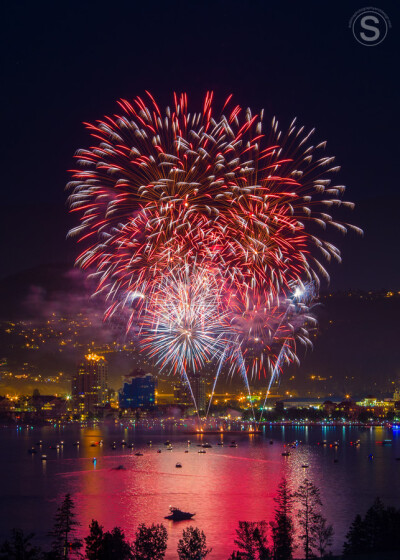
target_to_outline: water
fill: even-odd
[[[388,505],[400,506],[400,460],[400,433],[382,428],[367,429],[334,427],[266,427],[264,434],[244,435],[188,435],[180,431],[139,431],[132,428],[115,427],[81,428],[76,425],[59,428],[26,429],[0,428],[1,460],[0,464],[1,520],[1,541],[7,536],[11,528],[18,527],[35,533],[39,544],[47,544],[46,532],[51,528],[54,513],[64,494],[70,491],[75,501],[81,536],[85,536],[91,520],[95,517],[108,531],[117,525],[123,528],[128,538],[132,540],[139,523],[164,523],[169,531],[167,559],[175,559],[177,542],[184,527],[191,524],[205,531],[208,544],[214,549],[209,559],[226,560],[234,548],[235,529],[239,520],[272,520],[276,488],[282,476],[286,476],[291,486],[295,489],[307,475],[320,489],[326,518],[335,526],[334,552],[340,552],[345,535],[355,515],[364,512],[378,495]],[[197,514],[191,522],[174,523],[163,519],[171,505]],[[40,461],[40,453],[31,456],[26,451],[41,438],[48,461]],[[302,441],[289,457],[282,457],[284,442]],[[213,445],[205,454],[199,454],[197,444],[206,441]],[[122,439],[135,444],[134,450],[121,447]],[[174,448],[169,452],[163,444],[169,438]],[[393,439],[391,446],[377,443],[387,438]],[[61,440],[65,441],[60,450],[50,450]],[[92,447],[91,443],[103,439],[103,447]],[[230,448],[229,443],[234,439],[238,444],[238,448]],[[361,439],[361,444],[356,447],[349,443]],[[110,444],[117,441],[117,449],[113,451]],[[126,470],[111,470],[121,464]],[[328,446],[335,441],[339,442],[338,448]],[[77,439],[81,442],[79,448],[72,445]],[[215,444],[223,439],[224,448]],[[174,467],[179,460],[183,469]],[[139,449],[144,456],[134,456]],[[328,445],[317,445],[327,439]],[[372,452],[374,460],[367,459]]]

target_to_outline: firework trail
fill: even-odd
[[[177,373],[182,376],[190,391],[197,410],[197,405],[190,381],[190,374],[194,374],[202,368],[207,361],[216,360],[223,355],[226,343],[223,328],[223,314],[219,309],[221,286],[215,277],[207,270],[186,265],[184,268],[178,267],[162,277],[157,290],[153,291],[150,301],[140,323],[141,334],[143,335],[143,350],[156,359],[161,371],[168,367],[170,372]]]
[[[162,112],[150,92],[131,101],[120,100],[118,113],[86,126],[93,137],[93,146],[77,151],[70,189],[69,203],[71,212],[79,213],[81,223],[70,232],[84,247],[76,263],[97,278],[97,293],[105,294],[108,304],[105,317],[110,318],[129,309],[127,330],[138,324],[145,337],[145,346],[164,368],[168,364],[173,371],[187,372],[189,367],[197,371],[204,362],[207,343],[220,357],[223,353],[219,325],[231,316],[227,342],[237,340],[244,362],[252,364],[247,373],[253,377],[275,371],[285,344],[285,359],[295,355],[294,338],[307,340],[306,326],[294,329],[289,320],[293,306],[281,303],[290,299],[294,287],[313,283],[317,294],[321,278],[329,278],[325,262],[342,259],[334,241],[335,231],[344,234],[349,229],[361,232],[356,226],[333,219],[333,211],[340,206],[352,208],[353,204],[342,199],[345,187],[331,182],[339,168],[325,152],[326,142],[312,142],[314,130],[307,131],[293,120],[286,133],[282,133],[274,116],[269,127],[263,124],[263,110],[257,115],[234,104],[230,95],[219,112],[213,108],[213,93],[207,92],[201,111],[189,112],[187,94],[174,95],[173,105]],[[201,262],[200,276],[215,279],[225,296],[214,299],[215,311],[207,305],[201,311],[204,335],[189,341],[177,325],[195,320],[184,316],[173,287],[180,283],[179,276],[198,267]],[[171,299],[169,303],[160,296],[163,289]],[[217,324],[217,334],[205,324]],[[162,336],[169,337],[169,347],[161,341]],[[258,359],[253,359],[251,347]]]

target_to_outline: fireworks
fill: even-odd
[[[205,360],[206,339],[211,354],[228,355],[219,346],[221,340],[236,340],[245,361],[250,354],[250,340],[258,355],[251,367],[259,372],[274,370],[284,345],[286,358],[295,354],[295,338],[307,341],[308,314],[299,312],[299,298],[292,292],[312,283],[318,291],[321,276],[329,278],[324,261],[340,260],[340,252],[332,242],[330,229],[344,233],[357,227],[334,220],[331,211],[338,206],[353,207],[352,203],[342,200],[345,186],[332,184],[332,176],[338,169],[333,158],[325,155],[325,142],[312,144],[313,132],[297,126],[294,119],[285,135],[281,133],[274,117],[266,134],[263,129],[263,111],[258,115],[233,104],[230,95],[218,114],[213,111],[213,93],[207,93],[201,112],[189,112],[187,94],[174,95],[174,104],[162,113],[152,96],[147,93],[148,103],[138,96],[132,103],[121,99],[119,113],[87,126],[94,140],[93,146],[77,153],[77,169],[73,171],[69,202],[71,211],[80,213],[80,224],[69,233],[78,236],[85,248],[76,261],[82,268],[92,270],[98,279],[97,292],[105,293],[110,302],[106,315],[110,317],[130,305],[129,329],[136,322],[146,337],[145,345],[161,364],[170,364],[174,370],[198,369]],[[185,337],[183,323],[199,337]],[[208,292],[201,282],[212,277]],[[219,329],[222,324],[229,325],[223,338]],[[193,285],[187,280],[188,270],[193,277]]]

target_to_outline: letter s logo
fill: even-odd
[[[376,24],[379,24],[379,19],[373,15],[365,15],[361,20],[360,24],[362,28],[368,31],[373,31],[373,34],[365,34],[363,30],[360,35],[363,40],[369,42],[373,42],[379,39],[380,33],[379,28],[373,25],[368,25],[367,21],[371,21]]]

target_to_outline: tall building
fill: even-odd
[[[150,408],[155,405],[156,401],[155,396],[157,384],[157,380],[152,374],[146,374],[141,370],[137,370],[131,375],[123,377],[123,386],[119,393],[119,406],[123,409],[146,408]]]
[[[174,384],[173,388],[174,400],[174,404],[181,405],[189,406],[193,404],[191,395],[190,390],[187,384],[183,381],[179,381]]]
[[[108,382],[108,364],[104,357],[90,352],[79,365],[76,373],[72,380],[72,391],[73,407],[75,411],[81,414],[95,413],[101,407],[105,405],[108,399],[107,380]]]
[[[207,402],[206,399],[206,386],[204,377],[199,374],[195,374],[190,377],[193,394],[197,407],[198,411],[205,411]]]

